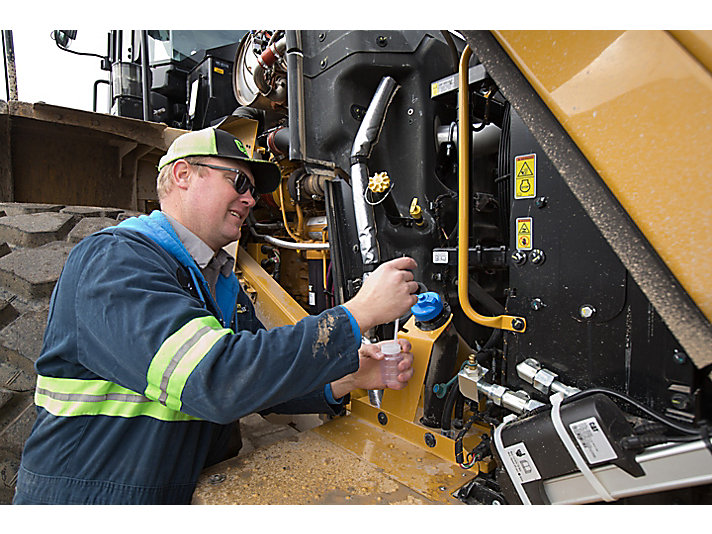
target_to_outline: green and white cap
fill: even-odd
[[[158,171],[167,165],[185,157],[194,156],[211,156],[225,158],[238,159],[246,162],[250,169],[255,180],[256,191],[260,194],[270,193],[277,188],[281,180],[281,174],[278,166],[271,162],[250,158],[245,148],[239,139],[226,131],[211,127],[201,130],[189,132],[180,136],[173,141],[166,154],[159,160]]]

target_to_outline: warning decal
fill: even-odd
[[[528,155],[520,155],[515,158],[515,199],[530,198],[536,196],[536,154],[530,154]]]
[[[531,216],[526,218],[520,218],[516,219],[517,237],[517,250],[532,250],[532,220]]]

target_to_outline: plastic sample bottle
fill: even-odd
[[[400,344],[396,341],[390,341],[380,345],[380,352],[385,356],[381,361],[381,376],[386,387],[391,388],[398,386],[400,383],[397,378],[399,373],[397,367],[403,356]]]

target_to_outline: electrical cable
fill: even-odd
[[[626,402],[645,414],[659,422],[681,433],[701,439],[710,453],[712,454],[712,445],[710,442],[708,423],[704,420],[699,427],[687,427],[681,424],[671,421],[649,408],[636,401],[628,396],[606,388],[594,388],[575,394],[563,400],[562,404],[566,403],[595,394],[600,393],[611,396]]]
[[[592,388],[573,395],[564,399],[563,404],[567,404],[574,400],[590,396],[599,393],[615,397],[628,403],[647,415],[652,418],[679,432],[690,435],[699,435],[699,430],[692,427],[687,427],[669,420],[668,419],[624,394],[605,388]]]

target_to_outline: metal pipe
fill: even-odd
[[[260,237],[270,244],[288,249],[297,250],[329,250],[329,243],[299,243],[289,242],[269,236],[261,235]]]
[[[99,79],[94,82],[93,91],[93,111],[96,112],[97,110],[98,85],[103,84],[109,85],[110,87],[110,81],[106,80]],[[109,106],[109,112],[110,110],[110,104]]]
[[[289,158],[295,160],[306,160],[306,135],[304,87],[302,42],[300,30],[288,30],[286,34],[287,44],[288,81],[287,85],[288,97],[288,112],[290,140],[289,151]]]
[[[149,68],[148,35],[146,30],[141,30],[141,53],[142,75],[142,85],[143,119],[147,121],[151,120],[151,104],[149,78]]]
[[[488,317],[481,315],[472,308],[469,301],[469,228],[470,193],[469,189],[470,161],[469,152],[471,147],[469,142],[460,142],[458,146],[459,177],[458,188],[458,284],[458,295],[461,308],[468,318],[477,323],[488,327],[520,332],[526,331],[526,322],[524,318],[502,315],[495,317]],[[458,132],[469,132],[470,125],[469,118],[469,75],[468,66],[472,51],[468,45],[464,49],[460,60],[459,71],[458,104]],[[469,133],[466,138],[470,138]]]
[[[376,267],[380,261],[380,255],[376,238],[375,219],[372,206],[368,205],[365,200],[365,192],[368,185],[369,173],[367,163],[373,147],[377,143],[385,118],[386,112],[399,86],[393,78],[386,76],[381,81],[374,95],[358,131],[355,137],[351,153],[351,178],[353,191],[352,195],[357,229],[365,275]]]
[[[263,240],[270,244],[280,247],[293,250],[329,250],[329,243],[297,243],[286,241],[266,235],[260,234],[257,232],[253,226],[254,221],[254,217],[251,213],[248,216],[247,225],[253,236]]]
[[[287,40],[284,36],[283,38],[267,47],[267,49],[261,55],[257,57],[257,64],[254,69],[253,78],[257,87],[262,94],[271,100],[277,103],[284,103],[287,99],[287,93],[285,85],[274,87],[270,86],[265,77],[266,72],[284,53],[287,47]]]
[[[13,34],[12,30],[3,30],[2,35],[4,54],[5,76],[8,102],[18,100],[17,80],[14,47]]]

